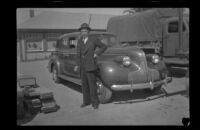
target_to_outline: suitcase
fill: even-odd
[[[41,108],[42,107],[42,103],[41,103],[40,99],[33,99],[32,101],[31,99],[31,104],[33,108]]]
[[[41,112],[46,114],[47,113],[56,112],[58,109],[58,107],[55,101],[50,101],[52,102],[43,102],[42,105]]]
[[[32,114],[38,113],[40,110],[42,106],[40,100],[38,99],[34,99],[32,100],[27,100],[23,101],[25,102],[25,107],[26,111],[27,111]]]
[[[43,87],[38,87],[40,88],[35,88],[35,92],[41,95],[40,96],[39,98],[42,100],[45,99],[53,98],[53,92],[48,90],[47,88]]]
[[[39,100],[40,96],[40,93],[39,93],[35,91],[29,91],[28,89],[28,91],[24,93],[24,98],[27,99],[37,99],[38,98]]]
[[[35,99],[31,100],[26,100],[24,101],[28,108],[34,109],[41,108],[42,107],[42,103],[41,103],[40,99]]]
[[[36,84],[36,78],[34,76],[30,75],[18,75],[17,77],[17,81],[19,85],[21,88],[29,86],[34,87]]]
[[[53,92],[49,92],[47,93],[41,93],[40,96],[41,101],[42,100],[49,99],[53,99],[54,97]]]

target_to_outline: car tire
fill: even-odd
[[[97,79],[97,89],[98,87],[97,91],[98,97],[101,104],[104,104],[109,102],[112,96],[112,91],[106,87],[100,79]]]
[[[53,65],[52,73],[53,79],[55,83],[61,83],[61,80],[58,76],[58,71],[56,67],[54,66]]]

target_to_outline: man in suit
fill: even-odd
[[[80,106],[83,107],[87,106],[91,104],[92,104],[93,108],[96,109],[98,108],[99,104],[98,96],[97,91],[96,79],[98,66],[97,67],[96,58],[99,56],[107,49],[107,46],[100,41],[100,39],[96,38],[90,36],[89,33],[91,30],[91,29],[87,23],[83,23],[79,29],[79,30],[81,33],[80,39],[78,40],[77,49],[77,66],[75,66],[74,71],[77,71],[79,67],[80,69],[82,84],[83,100],[83,104]],[[96,47],[99,47],[99,49],[96,53],[95,51]]]

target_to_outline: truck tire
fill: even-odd
[[[97,91],[99,100],[101,104],[105,104],[105,103],[109,102],[112,96],[112,91],[106,87],[100,79],[97,79],[97,84],[96,82],[97,86]]]
[[[55,83],[61,83],[61,79],[58,77],[58,71],[56,67],[54,65],[53,68],[52,72],[53,76],[53,79]]]

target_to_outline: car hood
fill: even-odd
[[[142,50],[140,48],[134,47],[111,47],[113,48],[108,48],[105,53],[108,54],[126,54],[133,51],[141,52]]]

